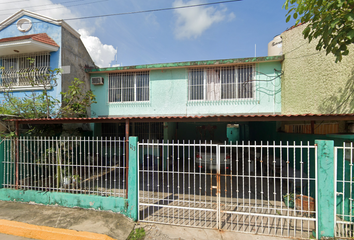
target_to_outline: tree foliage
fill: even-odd
[[[33,88],[34,87],[41,87],[43,90],[26,93],[24,97],[18,97],[14,96],[12,86],[5,86],[3,93],[3,99],[0,108],[0,114],[6,114],[17,117],[26,119],[41,118],[79,117],[87,117],[87,109],[92,103],[96,103],[95,96],[91,90],[87,91],[83,91],[84,87],[83,86],[84,82],[76,78],[71,82],[68,91],[60,93],[59,99],[51,94],[52,89],[57,86],[57,76],[61,73],[60,69],[53,69],[55,70],[50,70],[43,76],[41,76],[40,81],[35,79],[30,81]],[[53,126],[37,126],[31,128],[30,132],[39,135],[44,133],[48,133],[48,130],[53,129]]]
[[[319,39],[316,48],[318,50],[326,49],[326,54],[332,53],[336,58],[336,62],[341,61],[342,57],[349,54],[348,45],[354,42],[354,0],[327,0],[329,1],[321,0],[286,0],[283,7],[288,11],[286,20],[287,22],[293,17],[296,21],[296,25],[300,23],[308,23],[303,32],[304,38],[309,40],[310,43],[314,39]]]

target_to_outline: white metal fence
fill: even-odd
[[[198,227],[215,228],[242,232],[303,238],[310,238],[316,228],[316,173],[317,155],[314,146],[300,144],[250,143],[222,144],[187,142],[139,142],[139,220],[141,221]]]
[[[3,146],[4,150],[4,171],[3,188],[43,191],[75,193],[104,196],[125,197],[126,182],[125,151],[125,139],[103,138],[93,138],[63,137],[57,138],[35,137],[20,137],[20,138],[4,140]]]
[[[353,201],[354,197],[353,186],[353,167],[354,147],[352,142],[350,143],[343,143],[343,147],[335,147],[335,172],[336,176],[335,191],[336,194],[335,199],[335,237],[354,238],[354,224]]]

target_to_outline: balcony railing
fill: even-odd
[[[49,67],[30,67],[32,68],[28,68],[16,70],[12,69],[8,70],[1,70],[0,73],[0,87],[10,87],[21,86],[42,85],[46,85],[50,83],[49,77]]]
[[[48,85],[49,83],[50,53],[46,52],[40,53],[35,53],[19,55],[6,56],[0,57],[0,88],[11,88],[25,86],[44,85]]]

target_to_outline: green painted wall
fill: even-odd
[[[129,172],[128,177],[129,175],[128,181],[129,185],[128,186],[128,208],[127,210],[129,214],[129,217],[136,221],[138,220],[138,194],[139,196],[138,187],[138,153],[137,155],[138,149],[138,138],[136,137],[129,137]]]
[[[231,124],[229,125],[231,126],[227,125],[227,135],[228,143],[234,143],[240,141],[241,137],[240,139],[240,126],[237,124]]]
[[[225,114],[225,115],[254,113],[280,113],[281,107],[280,79],[279,74],[276,70],[281,71],[281,64],[279,60],[278,62],[269,62],[257,63],[255,69],[256,74],[255,79],[255,95],[254,99],[248,99],[198,102],[194,101],[188,101],[188,68],[150,70],[150,100],[147,102],[136,102],[108,103],[108,73],[97,73],[91,74],[91,77],[104,77],[104,85],[95,86],[91,84],[91,89],[97,97],[97,103],[92,105],[93,116],[159,116],[174,115],[183,116],[206,115]]]
[[[354,59],[354,45],[349,46],[350,52],[349,56],[344,56],[342,62],[335,64],[335,59],[332,54],[326,55],[325,50],[319,51],[315,49],[316,43],[316,39],[310,43],[303,39],[302,33],[307,24],[303,24],[282,33],[284,60],[282,66],[284,73],[282,80],[282,99],[282,114],[327,113],[352,113],[354,109],[353,103],[354,99],[353,90],[354,92],[354,67],[353,63]]]
[[[317,200],[317,204],[318,224],[317,222],[318,229],[317,238],[322,240],[322,237],[334,237],[335,216],[334,215],[334,199],[335,195],[334,184],[334,166],[335,168],[334,159],[334,142],[330,140],[328,141],[320,140],[316,140],[318,154],[317,183],[318,187]]]
[[[31,202],[35,202],[39,204],[52,205],[58,205],[68,207],[72,207],[91,208],[99,210],[109,210],[114,212],[118,212],[129,216],[129,215],[126,209],[126,202],[128,201],[122,198],[110,197],[104,197],[91,195],[77,194],[64,193],[56,192],[42,192],[30,190],[25,191],[21,190],[8,189],[2,188],[4,189],[0,189],[0,200],[5,201]]]

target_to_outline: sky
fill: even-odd
[[[4,20],[21,9],[25,9],[34,12],[56,19],[61,19],[65,21],[81,34],[81,38],[96,65],[100,67],[123,66],[128,66],[146,64],[194,61],[267,56],[267,45],[273,38],[292,26],[295,21],[285,22],[286,11],[282,7],[285,0],[246,0],[187,8],[110,16],[89,18],[88,17],[176,7],[189,5],[218,2],[223,0],[0,0],[0,22]]]

